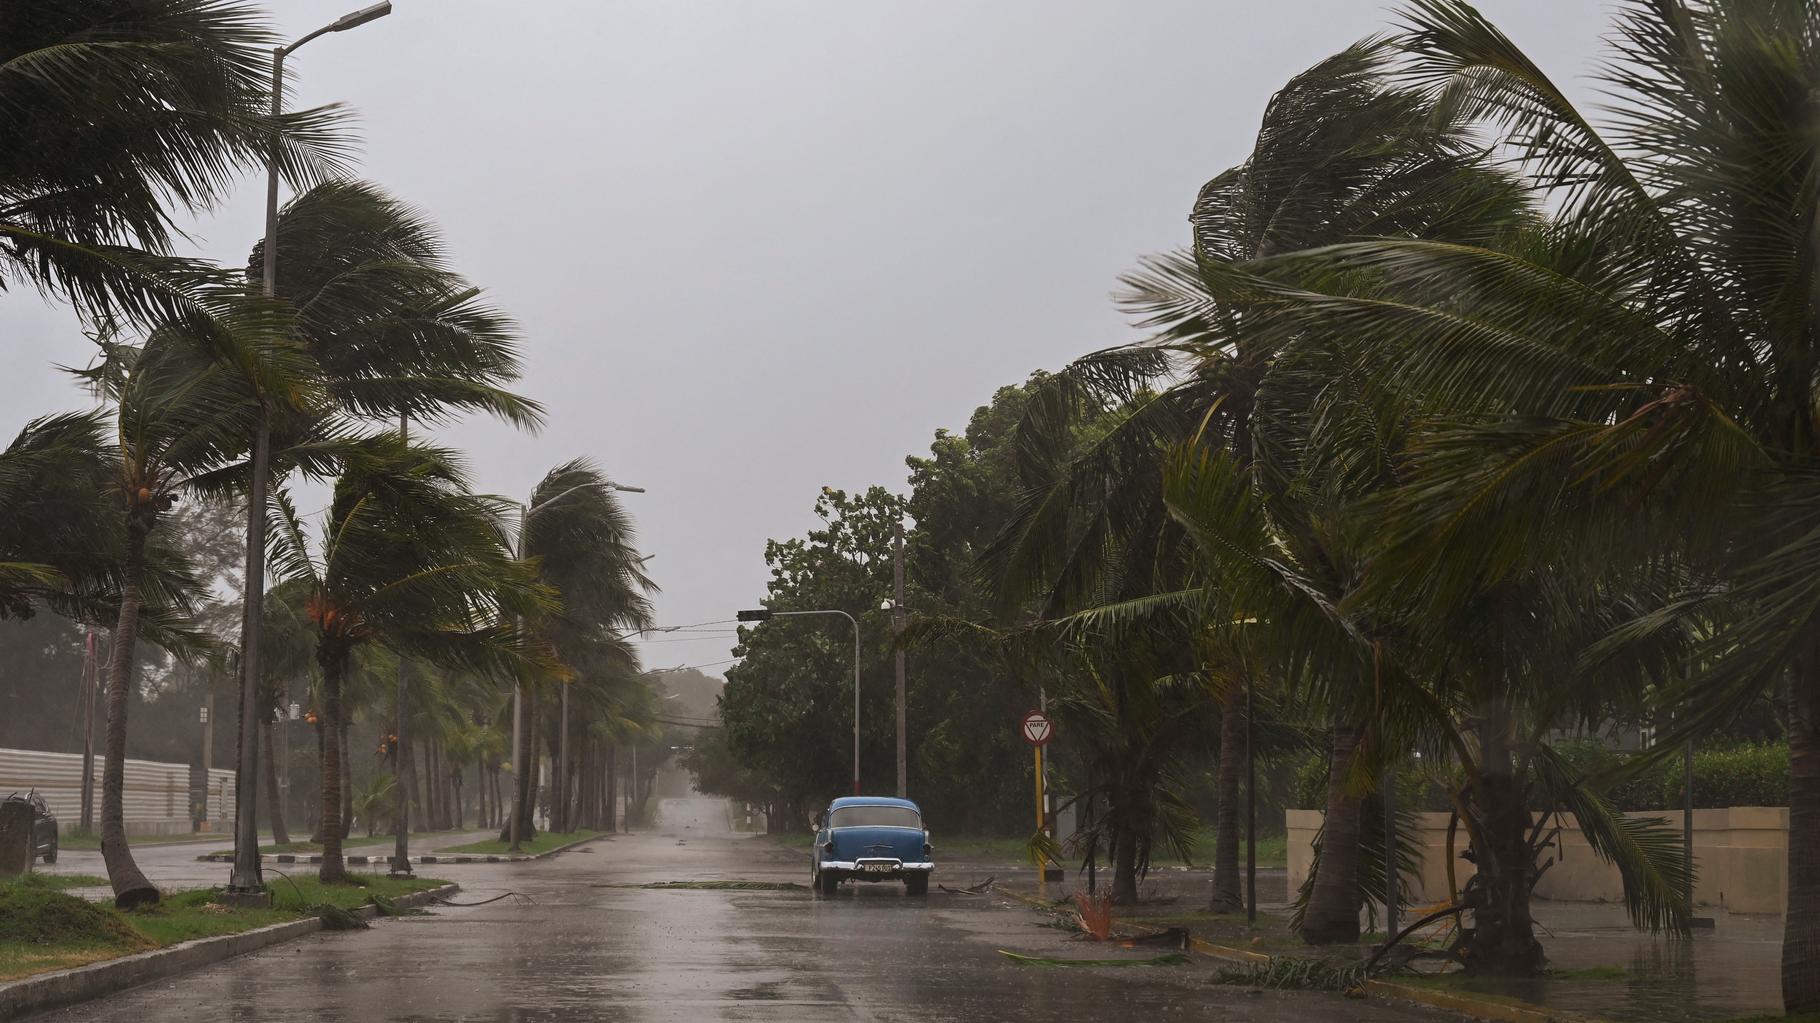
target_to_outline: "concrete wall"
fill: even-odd
[[[1787,894],[1788,810],[1777,806],[1694,810],[1694,848],[1697,873],[1695,903],[1722,907],[1732,912],[1778,914],[1784,912]],[[1594,854],[1571,816],[1564,818],[1555,861],[1537,884],[1536,894],[1543,898],[1576,901],[1621,901],[1622,887],[1617,870]],[[1446,874],[1446,813],[1423,813],[1421,836],[1423,860],[1416,896],[1424,903],[1440,902],[1450,895]],[[1286,814],[1289,890],[1297,890],[1312,868],[1312,842],[1324,816],[1320,810],[1287,810]],[[1629,814],[1635,818],[1664,817],[1678,835],[1682,816],[1678,812]],[[1455,878],[1461,886],[1474,874],[1474,865],[1456,856]],[[1463,830],[1455,838],[1456,855],[1468,845]]]
[[[124,822],[129,835],[185,834],[192,831],[189,790],[191,766],[129,759],[124,764]],[[80,824],[82,755],[0,748],[0,798],[34,789],[45,799],[62,832],[73,830]],[[234,771],[224,769],[211,770],[208,812],[211,830],[231,833],[235,792]],[[95,755],[95,813],[98,820],[103,757]]]

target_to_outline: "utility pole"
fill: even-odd
[[[251,455],[249,482],[239,689],[239,753],[236,770],[235,862],[222,901],[231,905],[270,906],[271,896],[264,886],[258,850],[257,812],[258,700],[260,637],[265,580],[265,543],[270,465],[271,406],[262,393]],[[349,14],[272,51],[271,116],[275,122],[283,113],[283,68],[286,58],[306,43],[325,34],[346,31],[388,15],[392,8],[391,0],[381,2]],[[280,148],[275,138],[267,160],[265,232],[261,254],[264,295],[274,297],[277,293],[279,160]]]
[[[80,828],[86,832],[94,829],[94,728],[97,702],[96,633],[92,629],[86,634],[82,684],[82,703],[84,710],[83,753],[81,787]]]
[[[201,712],[201,751],[202,777],[201,820],[203,832],[210,830],[210,806],[209,791],[212,784],[212,761],[215,675],[212,669],[206,673],[205,699]]]
[[[409,797],[415,779],[409,775],[405,752],[406,719],[408,704],[406,658],[399,654],[395,684],[395,733],[393,738],[395,819],[394,851],[388,875],[395,878],[407,878],[412,876],[409,855],[410,814]],[[400,413],[400,439],[402,444],[409,444],[408,413]]]
[[[1384,767],[1383,790],[1384,842],[1386,926],[1386,933],[1389,939],[1394,939],[1399,929],[1399,910],[1396,805],[1396,766],[1394,758]]]
[[[896,794],[898,798],[907,798],[906,667],[906,655],[901,642],[905,624],[904,530],[900,519],[894,526],[894,599],[892,611],[895,659],[896,741]]]
[[[1256,858],[1256,786],[1254,712],[1255,706],[1255,684],[1254,673],[1246,671],[1245,713],[1246,805],[1247,862],[1246,867],[1246,911],[1248,925],[1255,925],[1257,913]]]

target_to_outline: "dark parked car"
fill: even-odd
[[[812,867],[813,887],[825,894],[833,893],[841,881],[850,879],[870,882],[903,880],[909,895],[926,895],[934,866],[928,832],[923,827],[919,806],[908,800],[886,797],[843,797],[834,800],[819,821]]]
[[[58,854],[58,832],[56,819],[51,813],[43,798],[32,790],[24,795],[15,793],[7,797],[6,802],[23,802],[31,806],[33,825],[33,858],[41,857],[44,863],[56,863]]]

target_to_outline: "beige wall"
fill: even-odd
[[[1788,810],[1780,807],[1737,807],[1694,811],[1694,850],[1698,874],[1695,903],[1722,907],[1732,912],[1781,914],[1786,904]],[[1617,870],[1594,854],[1571,817],[1566,817],[1553,862],[1536,886],[1538,897],[1576,901],[1622,901],[1623,893]],[[1447,813],[1423,813],[1421,834],[1423,858],[1418,897],[1424,903],[1438,902],[1449,897],[1445,863]],[[1297,890],[1311,867],[1313,839],[1323,816],[1319,810],[1287,810],[1285,816],[1288,835],[1288,868],[1290,891]],[[1456,882],[1463,885],[1474,872],[1472,864],[1456,857]],[[1679,834],[1680,813],[1634,813],[1632,817],[1663,816]],[[1463,831],[1455,840],[1456,853],[1467,846]]]
[[[189,766],[132,759],[124,761],[123,819],[128,835],[188,834],[192,829],[189,802]],[[0,748],[0,799],[13,792],[37,791],[45,799],[62,833],[79,826],[82,755]],[[212,769],[208,810],[212,830],[231,833],[235,798],[234,771]],[[102,757],[98,752],[95,758],[95,814],[99,814]]]

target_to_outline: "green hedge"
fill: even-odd
[[[1694,758],[1694,806],[1698,808],[1722,808],[1736,806],[1786,806],[1788,802],[1789,752],[1786,742],[1696,750]],[[1685,773],[1683,758],[1677,756],[1655,766],[1640,776],[1619,784],[1605,794],[1619,810],[1673,810],[1683,806]],[[1620,756],[1596,744],[1570,744],[1559,749],[1571,761],[1592,771],[1620,763]]]
[[[1719,808],[1738,806],[1786,806],[1788,802],[1789,754],[1786,742],[1695,750],[1694,807]],[[1617,809],[1627,811],[1679,809],[1683,804],[1684,765],[1681,757],[1673,757],[1639,776],[1614,787],[1605,794]],[[1312,756],[1297,766],[1291,788],[1296,806],[1319,809],[1325,806],[1327,774],[1326,757]],[[1445,812],[1449,807],[1444,793],[1410,771],[1399,775],[1398,793],[1401,807]],[[1565,759],[1591,773],[1619,765],[1623,756],[1594,741],[1564,743],[1555,748]]]

